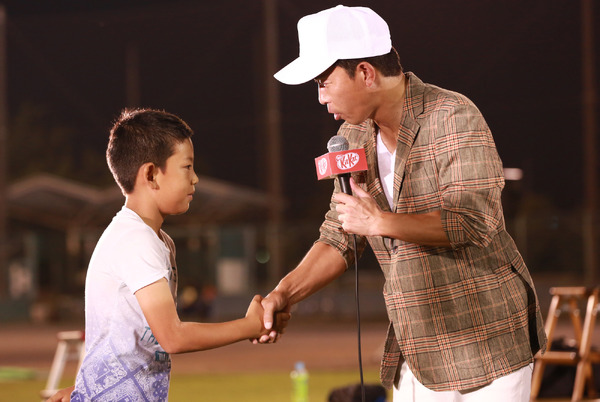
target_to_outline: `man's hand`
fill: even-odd
[[[281,293],[275,290],[261,301],[262,306],[264,309],[264,315],[263,320],[265,328],[270,331],[267,335],[263,335],[258,339],[253,340],[253,344],[262,343],[275,343],[280,336],[284,333],[290,318],[291,318],[289,301]]]
[[[350,182],[354,196],[341,193],[336,193],[333,200],[337,202],[336,210],[343,229],[346,233],[364,236],[383,236],[421,245],[440,247],[451,247],[451,244],[443,227],[440,209],[424,213],[392,213],[381,210],[372,196],[357,185],[351,177]]]
[[[74,386],[70,386],[70,387],[65,388],[58,391],[45,402],[69,402],[70,400],[70,396],[73,390],[74,390]]]
[[[350,184],[353,192],[353,196],[342,193],[335,193],[334,200],[338,202],[336,209],[339,214],[338,217],[342,225],[343,230],[348,233],[366,236],[380,235],[378,225],[383,217],[383,213],[371,195],[358,186],[351,177]]]

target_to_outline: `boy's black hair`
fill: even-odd
[[[108,165],[115,180],[125,195],[133,192],[138,171],[144,163],[152,162],[159,168],[164,169],[167,160],[174,152],[174,146],[192,136],[193,132],[183,120],[172,114],[164,111],[142,108],[123,110],[111,129],[106,154]]]

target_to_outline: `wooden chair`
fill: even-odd
[[[576,365],[576,373],[571,400],[573,402],[582,400],[586,383],[589,398],[596,397],[596,392],[592,370],[592,363],[600,362],[600,353],[591,350],[592,337],[595,325],[596,317],[600,299],[600,288],[591,289],[584,287],[554,287],[549,290],[552,297],[548,315],[545,325],[548,342],[546,351],[542,356],[539,352],[535,358],[535,364],[532,378],[531,395],[531,402],[536,400],[540,390],[544,369],[547,364],[560,365]],[[574,332],[575,351],[558,351],[552,350],[552,344],[554,333],[558,319],[563,311],[568,313]],[[585,317],[583,319],[583,326],[580,310],[580,304],[586,303]]]
[[[77,370],[81,364],[85,353],[85,335],[84,331],[62,331],[57,333],[58,344],[46,385],[46,388],[40,392],[40,396],[45,400],[54,394],[58,390],[58,386],[62,377],[66,361],[73,360],[78,361]]]

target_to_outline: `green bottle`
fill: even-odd
[[[292,385],[292,389],[291,402],[309,402],[308,389],[308,382],[309,376],[304,363],[305,362],[299,361],[295,363],[294,369],[290,374]]]

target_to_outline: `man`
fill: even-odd
[[[282,83],[299,84],[313,79],[317,82],[319,100],[337,120],[345,120],[337,134],[348,138],[350,148],[365,148],[369,171],[353,175],[351,180],[352,196],[342,193],[336,181],[331,207],[320,230],[320,237],[297,267],[287,275],[263,301],[266,328],[271,327],[273,312],[284,311],[337,278],[354,262],[351,234],[356,234],[359,252],[368,240],[385,276],[384,296],[390,323],[381,369],[383,386],[394,387],[394,401],[529,401],[533,355],[547,345],[541,316],[532,280],[520,254],[505,228],[500,196],[504,183],[502,166],[490,130],[476,106],[465,96],[424,83],[411,72],[404,73],[384,20],[368,8],[339,6],[300,19],[298,26],[300,57],[274,75]],[[261,342],[273,341],[279,334],[272,330],[269,337],[263,336]]]

